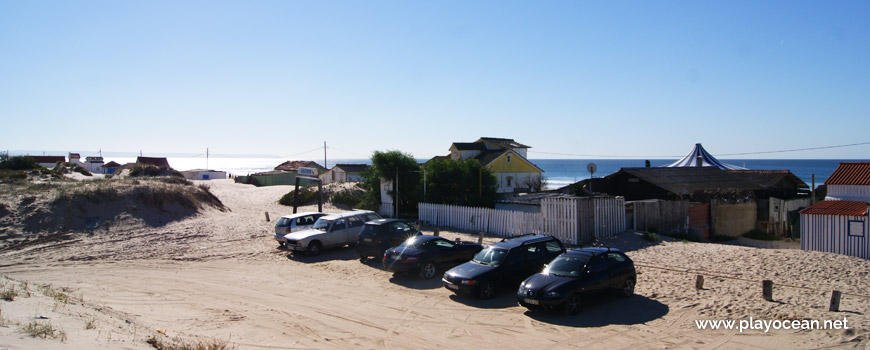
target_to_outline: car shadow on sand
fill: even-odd
[[[440,277],[431,278],[427,280],[419,277],[415,271],[408,271],[410,272],[398,273],[394,273],[389,280],[391,283],[408,288],[422,290],[430,290],[440,288],[442,287],[442,283]],[[440,276],[440,274],[436,275]]]
[[[525,311],[526,315],[538,321],[553,324],[572,327],[600,327],[610,325],[630,325],[646,323],[664,317],[670,311],[668,306],[660,302],[641,295],[635,295],[628,298],[623,298],[615,296],[591,296],[586,299],[579,314],[572,316],[567,316],[557,311]]]
[[[464,295],[452,294],[449,298],[455,302],[476,308],[487,309],[499,309],[517,306],[516,294],[507,290],[508,288],[504,288],[497,293],[496,296],[490,299],[481,299],[472,295]]]
[[[341,247],[343,248],[331,249],[324,249],[320,255],[314,256],[309,256],[302,252],[291,252],[286,250],[286,248],[280,248],[287,252],[286,259],[306,263],[315,263],[338,260],[358,260],[358,256],[355,249],[351,247]]]

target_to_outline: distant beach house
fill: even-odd
[[[233,179],[238,183],[252,184],[256,186],[291,185],[295,184],[298,169],[302,167],[310,168],[314,168],[319,176],[327,170],[315,162],[311,161],[287,161],[275,167],[272,171],[256,173],[246,176],[237,176]],[[309,185],[315,182],[310,180],[302,179],[301,185]]]
[[[826,179],[825,184],[827,191],[826,200],[854,200],[870,202],[870,162],[841,162],[838,167],[831,176]]]
[[[150,165],[162,168],[170,168],[167,158],[163,157],[146,157],[138,156],[136,162],[137,164],[144,165]]]
[[[323,184],[326,184],[334,182],[361,182],[366,180],[362,176],[362,172],[369,168],[369,166],[364,164],[337,164],[330,169],[319,176]]]
[[[227,173],[223,171],[219,171],[203,169],[193,169],[179,172],[187,179],[194,180],[203,180],[226,179],[227,177]]]
[[[870,259],[870,233],[868,229],[870,212],[870,162],[842,162],[832,175],[825,182],[827,189],[827,195],[826,200],[819,202],[805,209],[800,212],[801,228],[801,249],[808,250],[829,252]]]
[[[455,142],[449,147],[450,155],[437,157],[432,159],[445,158],[456,160],[475,159],[484,167],[490,170],[498,179],[497,193],[530,192],[539,192],[542,187],[542,176],[543,170],[527,159],[527,150],[532,147],[518,143],[512,139],[483,137],[474,142],[468,143]]]
[[[122,166],[118,163],[114,161],[110,161],[110,162],[105,164],[101,166],[102,170],[101,173],[106,174],[114,174],[118,168]]]
[[[66,162],[66,157],[62,156],[26,156],[33,159],[36,164],[50,169],[55,167],[58,162]]]

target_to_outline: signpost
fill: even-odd
[[[587,164],[587,171],[590,172],[589,191],[591,194],[592,192],[592,184],[593,180],[592,179],[594,175],[594,174],[597,170],[597,166],[595,163],[591,162]]]

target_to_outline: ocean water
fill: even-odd
[[[549,189],[559,188],[591,177],[587,169],[588,163],[596,163],[597,169],[593,177],[603,177],[615,172],[624,167],[643,167],[645,159],[532,159],[531,161],[544,170],[544,178]],[[812,178],[815,174],[815,182],[817,186],[823,183],[836,169],[840,162],[870,161],[865,160],[805,159],[719,159],[725,163],[736,165],[755,170],[789,170],[807,184],[812,186]],[[193,158],[169,157],[168,161],[172,167],[178,170],[205,169],[221,170],[236,175],[242,175],[271,170],[288,159],[278,158],[209,158],[201,157]],[[327,166],[331,167],[336,164],[370,164],[370,159],[327,159]],[[671,164],[676,159],[649,159],[652,167]],[[135,161],[135,158],[117,158],[106,157],[105,162],[114,161],[121,164]],[[314,160],[322,165],[323,160]],[[428,159],[418,159],[422,163]]]

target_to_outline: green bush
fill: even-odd
[[[648,231],[643,233],[643,238],[648,241],[653,243],[660,242],[661,240],[660,236],[657,234],[653,232]]]
[[[301,188],[299,191],[299,196],[298,205],[305,205],[313,203],[317,201],[318,191],[314,189],[310,188]],[[294,204],[295,191],[290,191],[279,199],[279,204],[287,206],[293,206]]]
[[[5,158],[0,162],[0,170],[31,170],[40,168],[40,166],[36,164],[32,157],[24,156],[13,156],[15,157]]]
[[[358,206],[361,202],[363,198],[359,191],[354,191],[349,189],[340,191],[332,195],[331,200],[335,205],[340,205],[345,206],[350,208],[354,208]]]
[[[753,229],[743,234],[743,237],[759,240],[772,241],[777,241],[782,239],[770,233],[757,229]]]

